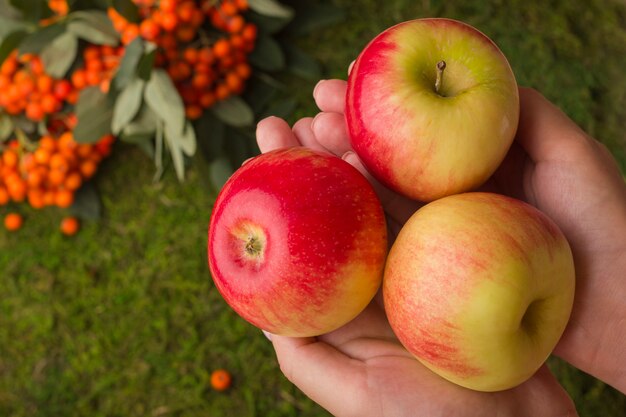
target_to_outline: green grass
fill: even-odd
[[[62,211],[18,209],[27,217],[24,228],[16,234],[0,233],[0,416],[40,416],[323,416],[327,414],[305,397],[281,376],[269,343],[259,331],[242,321],[227,307],[212,284],[206,264],[206,230],[215,194],[206,184],[199,170],[191,168],[188,182],[179,185],[170,171],[160,184],[152,184],[153,165],[138,150],[121,145],[101,169],[96,184],[104,200],[104,218],[98,223],[87,223],[76,238],[64,238],[57,231]],[[323,62],[326,78],[345,77],[347,66],[372,36],[394,23],[414,17],[439,16],[458,18],[471,23],[493,38],[507,55],[521,84],[536,87],[554,101],[589,132],[608,145],[626,171],[626,138],[623,123],[626,118],[626,7],[601,0],[583,2],[515,0],[447,1],[372,0],[362,1],[337,0],[333,3],[345,9],[346,21],[298,39],[299,45]],[[621,416],[626,408],[626,397],[600,382],[555,359],[549,363],[578,406],[581,416]],[[310,95],[315,82],[285,76],[280,78],[299,103],[294,119],[316,112]],[[224,367],[234,374],[234,387],[224,394],[212,391],[207,380],[211,370]]]

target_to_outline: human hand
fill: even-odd
[[[599,309],[607,299],[609,307],[617,307],[625,289],[617,290],[620,269],[616,256],[624,251],[623,215],[626,205],[626,190],[615,164],[607,150],[585,134],[555,107],[533,90],[521,89],[522,111],[520,128],[516,142],[499,170],[484,188],[517,197],[537,206],[555,219],[570,241],[577,260],[579,291],[571,324],[557,350],[563,357],[581,368],[620,388],[624,360],[619,341],[623,330],[606,334],[591,312]],[[415,415],[421,413],[451,415],[511,414],[520,415],[558,415],[575,414],[571,401],[544,366],[529,380],[515,389],[497,393],[477,393],[454,385],[433,374],[416,361],[397,341],[380,306],[373,302],[365,312],[352,322],[337,331],[316,338],[296,339],[272,336],[281,367],[289,379],[316,401],[336,415]],[[266,151],[279,147],[301,145],[330,152],[352,163],[373,182],[392,224],[397,230],[420,205],[389,191],[372,179],[350,148],[343,118],[345,82],[333,80],[319,83],[314,95],[322,112],[313,119],[302,119],[291,129],[283,120],[268,118],[259,125],[258,139],[261,150]],[[590,353],[602,348],[590,342],[600,337],[614,353],[611,368]],[[608,308],[600,318],[617,330],[623,325],[624,309],[614,310]],[[611,288],[616,296],[611,295],[599,284],[606,275],[597,269],[610,259],[613,270]],[[588,216],[598,216],[604,220],[590,225],[579,220]],[[582,346],[576,335],[585,331],[588,338]],[[622,312],[612,321],[610,312]],[[578,328],[577,323],[590,327]]]

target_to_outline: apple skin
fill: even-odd
[[[345,111],[347,127],[352,146],[369,171],[381,182],[396,191],[413,199],[428,202],[445,196],[473,190],[487,180],[501,163],[513,141],[519,118],[519,92],[513,72],[505,56],[489,38],[471,26],[455,20],[440,18],[430,18],[404,22],[387,29],[371,41],[359,55],[349,75]],[[439,92],[435,91],[437,63],[442,60],[446,63]]]
[[[497,391],[514,387],[531,377],[547,358],[560,338],[569,319],[574,297],[575,273],[571,250],[559,228],[542,212],[521,201],[492,193],[467,193],[446,197],[426,205],[416,212],[401,230],[389,253],[383,280],[384,304],[391,326],[401,342],[420,362],[439,375],[461,386],[480,391]]]
[[[382,206],[372,187],[360,172],[339,157],[299,147],[265,153],[245,163],[226,183],[218,196],[212,213],[208,235],[208,262],[215,284],[225,300],[239,315],[257,327],[278,335],[306,337],[327,333],[343,325],[358,315],[367,305],[380,287],[388,247],[386,225]]]

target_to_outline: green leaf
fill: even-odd
[[[52,16],[52,12],[49,7],[46,0],[9,0],[10,5],[14,8],[21,12],[23,19],[33,22],[38,23],[43,19],[48,18]]]
[[[275,34],[279,32],[289,24],[291,20],[291,17],[289,18],[274,17],[260,14],[253,11],[247,13],[247,17],[250,22],[256,24],[261,32],[268,34]]]
[[[114,78],[112,84],[115,89],[120,90],[124,88],[134,79],[137,72],[137,67],[144,53],[144,43],[141,37],[136,37],[131,43],[126,46],[124,54]]]
[[[21,20],[21,13],[15,8],[11,4],[11,0],[0,0],[0,17],[2,18],[1,22],[3,23],[8,20],[9,21],[14,21]]]
[[[78,119],[78,123],[74,130],[74,139],[80,143],[95,143],[104,135],[111,133],[111,125],[113,109],[113,105],[110,98],[107,94],[102,93],[98,87],[90,87],[81,91],[76,107],[76,112]]]
[[[168,124],[165,125],[165,131],[166,135],[170,141],[175,142],[177,146],[181,148],[186,155],[191,156],[195,154],[197,145],[196,134],[193,126],[188,120],[182,133],[178,133],[171,131]]]
[[[9,55],[19,46],[22,40],[26,37],[27,33],[24,31],[18,30],[7,35],[0,44],[0,65],[4,62]]]
[[[157,124],[158,120],[156,115],[148,106],[142,106],[134,119],[124,127],[122,134],[126,136],[145,135],[154,136],[157,129]]]
[[[321,76],[321,69],[318,61],[297,47],[291,44],[283,44],[286,53],[287,69],[296,75],[309,80],[318,80]]]
[[[258,152],[258,147],[257,147],[254,133],[248,130],[237,129],[230,127],[226,127],[225,135],[227,139],[225,146],[225,152],[233,166],[239,166],[246,160]]]
[[[88,11],[80,11],[72,13],[72,19],[68,24],[68,29],[77,36],[89,42],[100,45],[105,45],[114,46],[118,44],[119,40],[119,34],[114,28],[112,23],[105,12],[94,10]]]
[[[148,105],[158,116],[162,120],[168,125],[168,130],[173,133],[182,133],[186,123],[184,106],[181,98],[172,81],[164,70],[160,69],[153,70],[152,76],[148,82],[145,89],[144,97]]]
[[[66,31],[66,26],[64,22],[58,22],[42,28],[37,31],[30,34],[23,39],[19,46],[19,55],[21,55],[29,53],[38,54],[57,37]]]
[[[47,73],[54,78],[63,78],[76,58],[78,45],[78,41],[75,35],[69,32],[65,32],[56,38],[41,51],[41,58]]]
[[[318,4],[316,5],[306,5],[303,7],[299,7],[293,19],[286,29],[290,33],[296,35],[303,35],[311,33],[326,26],[338,23],[345,20],[345,11],[332,5],[324,5]]]
[[[196,133],[198,146],[200,148],[200,152],[208,162],[223,154],[223,149],[225,137],[225,126],[223,122],[209,112],[205,112],[201,118],[195,121],[194,125]]]
[[[167,134],[166,133],[165,138],[166,142],[170,151],[176,174],[180,182],[184,181],[185,175],[184,152],[178,141],[174,138]]]
[[[140,16],[138,7],[130,0],[111,0],[112,6],[120,15],[126,18],[129,22],[136,23],[140,22]]]
[[[0,113],[0,143],[6,140],[10,137],[13,132],[14,127],[12,120],[10,116],[4,113]]]
[[[0,15],[0,41],[13,32],[19,31],[23,31],[27,30],[27,26],[24,22],[6,17]],[[2,6],[0,3],[0,9]]]
[[[262,34],[257,38],[257,42],[254,50],[250,53],[249,58],[250,63],[263,70],[270,71],[278,71],[283,69],[285,65],[285,57],[282,49],[276,40],[275,40],[270,36]]]
[[[139,147],[150,159],[154,159],[155,155],[154,143],[154,132],[151,134],[144,134],[126,135],[122,133],[119,137],[119,139],[127,143],[129,143]]]
[[[268,83],[257,77],[253,77],[247,85],[243,97],[253,110],[254,114],[258,114],[276,95],[278,91],[278,87],[272,84]]]
[[[74,202],[68,210],[75,216],[85,220],[100,220],[102,209],[102,204],[96,189],[91,182],[86,183],[77,190],[75,194]]]
[[[212,184],[217,188],[215,189],[221,189],[229,178],[233,174],[234,170],[228,159],[224,157],[220,157],[211,162],[209,166],[209,173]]]
[[[115,103],[112,119],[112,123],[111,127],[113,134],[118,135],[124,127],[130,123],[135,118],[141,106],[142,102],[145,85],[145,81],[136,77],[126,86],[119,95]]]
[[[294,13],[293,9],[281,4],[277,1],[273,0],[248,0],[248,2],[250,9],[255,11],[260,14],[269,16],[285,18],[291,18]]]
[[[254,120],[254,115],[251,108],[249,106],[240,96],[232,96],[227,99],[222,101],[219,101],[210,108],[216,116],[222,121],[230,125],[240,127],[249,126],[253,124]]]
[[[297,100],[293,98],[288,98],[277,102],[268,107],[261,116],[261,118],[272,116],[279,117],[283,119],[287,119],[292,114],[295,109],[297,105]]]
[[[156,48],[154,48],[154,44],[148,43],[146,45],[146,53],[142,55],[142,56],[137,66],[137,75],[141,78],[146,81],[150,80],[154,67],[154,63],[156,56]]]

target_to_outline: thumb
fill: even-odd
[[[366,379],[365,370],[365,364],[359,360],[350,357],[326,343],[315,338],[297,338],[266,334],[273,344],[281,370],[288,380],[298,387],[306,395],[334,415],[355,415],[355,406],[362,410],[365,402],[363,385]]]

